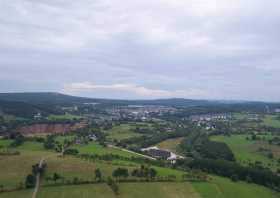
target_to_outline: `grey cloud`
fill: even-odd
[[[250,0],[246,1],[238,0],[221,1],[191,0],[186,1],[172,0],[141,1],[95,0],[68,1],[64,0],[1,0],[0,5],[0,82],[1,91],[25,90],[46,90],[63,91],[64,85],[80,82],[89,82],[99,85],[132,84],[154,90],[167,90],[174,94],[178,90],[204,90],[206,94],[191,95],[194,98],[280,100],[279,89],[275,84],[279,84],[280,63],[279,54],[279,5],[278,1]],[[80,95],[99,96],[103,94],[114,97],[110,90],[103,90],[99,89],[94,91],[79,92]],[[133,98],[142,97],[134,91],[120,96],[127,98]]]

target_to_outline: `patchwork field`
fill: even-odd
[[[32,165],[38,163],[41,158],[45,158],[47,163],[47,167],[45,176],[52,176],[55,172],[60,174],[66,179],[71,180],[75,177],[86,180],[94,178],[94,170],[99,167],[102,172],[103,176],[105,179],[112,174],[113,170],[119,167],[125,167],[130,171],[135,168],[141,165],[131,161],[122,161],[118,160],[108,161],[88,161],[75,157],[68,156],[62,157],[59,156],[58,153],[53,152],[44,150],[42,144],[35,142],[26,142],[16,149],[20,151],[20,155],[4,156],[0,156],[0,176],[0,185],[2,185],[6,188],[13,188],[19,185],[24,182],[25,178],[31,171]],[[112,153],[122,155],[126,157],[136,156],[131,153],[112,148],[102,147],[94,142],[93,145],[89,145],[84,151],[87,153],[96,153],[100,155],[104,154],[108,154]],[[159,176],[163,176],[174,175],[181,179],[183,172],[166,168],[154,167],[157,171]],[[1,145],[7,144],[6,140],[1,140]]]
[[[120,197],[123,198],[144,198],[142,197],[149,198],[200,198],[199,194],[197,193],[190,183],[175,183],[165,182],[163,183],[130,183],[120,184]]]
[[[276,160],[270,159],[259,151],[259,148],[264,148],[274,150],[274,152],[278,154],[275,156],[278,156],[280,151],[280,147],[267,144],[267,142],[263,141],[258,141],[246,140],[247,135],[231,135],[230,137],[228,136],[215,136],[211,137],[212,140],[226,143],[234,153],[236,159],[241,163],[246,165],[250,162],[253,162],[258,161],[263,163],[263,165],[267,166],[273,169],[277,169],[277,164]]]
[[[143,182],[139,183],[119,183],[119,195],[116,196],[106,184],[91,184],[68,186],[41,187],[37,198],[76,198],[76,197],[83,198],[89,198],[93,197],[104,198],[143,198],[141,197],[150,198],[246,198],[250,197],[259,198],[278,198],[279,194],[261,186],[240,182],[233,182],[228,179],[214,176],[210,182],[196,182],[192,183],[184,182],[167,182],[147,183]],[[30,198],[32,192],[29,190],[22,190],[20,191],[5,193],[1,193],[1,198]]]
[[[175,138],[166,140],[156,145],[157,146],[162,149],[165,149],[171,151],[175,153],[178,153],[179,151],[178,146],[184,138],[182,137],[178,138]]]
[[[263,124],[267,126],[278,128],[280,128],[280,120],[276,118],[278,117],[274,115],[266,115],[263,120]]]
[[[54,121],[58,121],[71,120],[75,120],[80,119],[83,117],[81,116],[70,114],[66,113],[68,114],[60,115],[50,115],[48,116],[48,120]]]
[[[195,189],[200,195],[201,197],[206,198],[251,198],[249,197],[258,198],[277,198],[280,196],[279,193],[274,192],[264,187],[258,185],[245,183],[246,182],[233,182],[228,179],[220,177],[213,177],[213,179],[209,182],[197,182],[192,184]]]
[[[12,141],[13,140],[10,140],[0,139],[0,148],[4,148],[10,145]]]
[[[120,194],[116,196],[107,184],[86,184],[70,186],[57,186],[51,187],[46,185],[54,184],[53,181],[46,182],[45,178],[57,173],[64,177],[65,181],[72,181],[75,177],[84,180],[94,180],[94,169],[99,168],[104,178],[112,175],[113,170],[119,167],[124,167],[131,171],[141,165],[133,162],[126,162],[131,164],[120,163],[118,160],[108,161],[102,161],[98,160],[94,161],[86,160],[71,156],[59,157],[57,153],[50,151],[45,151],[41,143],[33,142],[28,141],[16,149],[20,151],[20,155],[8,156],[0,156],[0,185],[11,188],[15,187],[24,182],[27,174],[31,173],[31,167],[43,157],[44,157],[47,163],[47,168],[41,183],[38,198],[70,198],[75,197],[88,198],[92,197],[109,198],[140,198],[144,197],[149,198],[231,198],[245,198],[253,196],[255,198],[275,198],[280,196],[266,188],[257,185],[240,182],[233,182],[227,179],[219,177],[214,177],[208,182],[181,182],[181,178],[184,172],[170,168],[154,167],[156,169],[158,176],[165,177],[171,175],[176,176],[177,180],[174,182],[159,182],[149,183],[145,182],[123,183],[118,184],[119,188]],[[123,155],[128,156],[133,154],[122,151],[117,151],[113,148],[102,147],[96,143],[92,143],[87,146],[79,148],[81,152],[90,153],[106,154],[110,153],[119,152]],[[12,192],[0,194],[0,198],[30,198],[33,190],[21,190]],[[8,145],[7,140],[0,140],[0,145]]]
[[[138,133],[133,132],[136,127],[135,125],[129,124],[121,124],[118,126],[113,126],[113,128],[109,130],[105,131],[108,136],[107,135],[107,139],[112,141],[115,140],[119,140],[128,139],[134,137],[138,137],[142,135]]]
[[[138,155],[131,153],[114,147],[105,147],[95,142],[93,142],[86,145],[75,145],[71,147],[77,149],[80,153],[91,154],[105,155],[106,154],[114,154],[126,157],[129,157],[138,156]]]

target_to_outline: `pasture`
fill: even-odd
[[[91,142],[91,143],[84,145],[75,145],[71,147],[76,149],[80,152],[78,153],[87,154],[95,154],[100,155],[113,154],[122,156],[127,157],[131,157],[135,156],[137,157],[139,155],[131,153],[118,148],[112,147],[108,147],[110,146],[105,147],[95,142]]]
[[[178,147],[181,142],[184,138],[182,137],[178,138],[176,138],[168,139],[164,141],[163,141],[156,145],[158,148],[167,150],[171,151],[175,153],[178,153],[179,149]]]
[[[142,197],[149,198],[200,198],[199,194],[197,193],[190,183],[184,182],[161,182],[163,183],[157,182],[159,183],[121,183],[120,186],[120,197],[123,198],[144,198]]]
[[[82,116],[75,115],[67,113],[63,115],[49,115],[47,119],[51,121],[59,121],[72,120],[70,121],[74,120],[77,120],[82,118]]]
[[[251,162],[253,163],[256,161],[262,162],[262,164],[266,166],[272,168],[270,169],[275,170],[277,166],[277,162],[274,160],[269,158],[263,154],[258,151],[261,147],[269,149],[273,147],[275,152],[280,152],[280,146],[278,149],[274,146],[269,145],[266,141],[261,141],[263,140],[256,141],[248,140],[246,139],[247,135],[239,135],[223,136],[219,135],[221,136],[212,136],[211,139],[212,140],[226,143],[230,148],[234,154],[235,158],[241,163],[245,165],[246,165]]]
[[[280,121],[276,115],[267,115],[263,118],[262,122],[263,120],[262,124],[263,124],[270,127],[280,128]]]
[[[111,141],[116,140],[121,141],[119,140],[128,139],[134,137],[138,137],[142,135],[140,134],[135,132],[134,129],[136,128],[135,124],[131,124],[133,123],[129,124],[122,124],[114,126],[112,127],[114,128],[105,131],[105,132],[107,135],[107,139]]]
[[[203,198],[247,198],[251,197],[258,198],[277,198],[280,196],[279,193],[274,192],[269,189],[262,186],[247,183],[243,182],[233,182],[230,180],[226,178],[218,177],[214,176],[210,182],[196,182],[192,183],[192,184],[195,189],[200,195]]]

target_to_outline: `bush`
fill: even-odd
[[[232,181],[237,182],[238,180],[238,175],[234,174],[230,177]]]
[[[107,182],[107,183],[110,187],[116,196],[117,195],[119,194],[119,188],[116,182],[110,177],[108,177]]]
[[[30,175],[27,175],[25,182],[25,187],[28,188],[33,188],[35,186],[36,182],[36,177],[32,174],[28,174]]]

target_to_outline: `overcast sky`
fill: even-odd
[[[280,0],[274,0],[94,0],[0,0],[0,92],[27,91],[53,91],[82,96],[109,98],[141,99],[178,97],[200,99],[226,99],[280,101]]]

